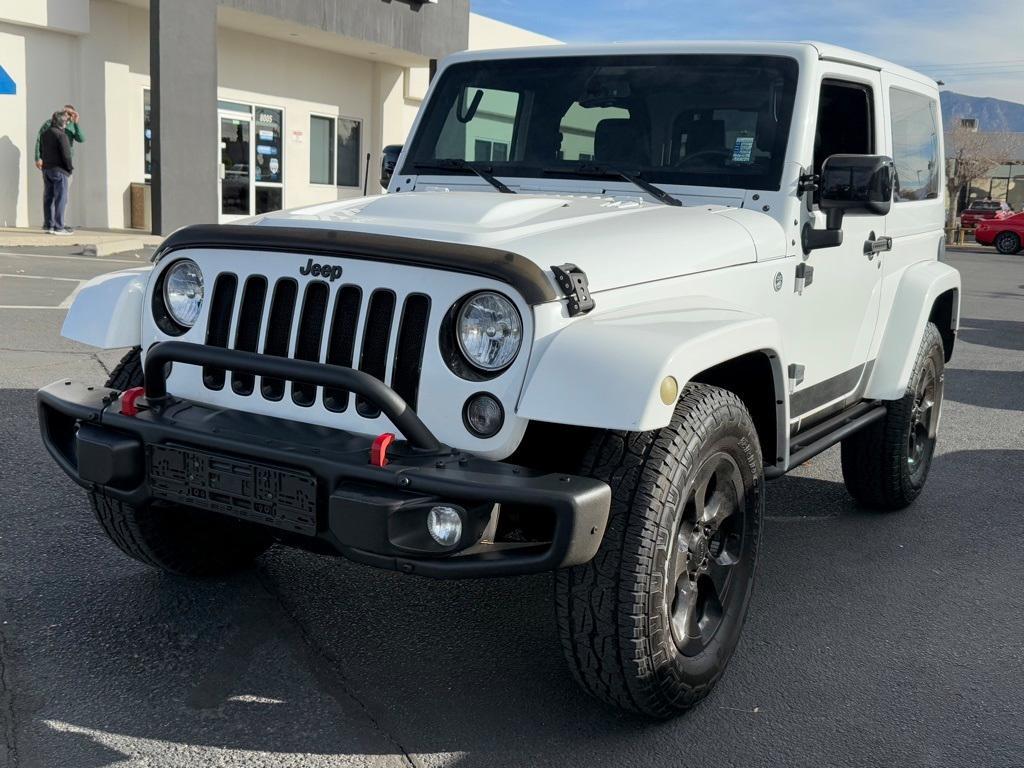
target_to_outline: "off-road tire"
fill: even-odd
[[[270,546],[272,539],[266,532],[253,525],[214,513],[182,506],[151,503],[143,506],[128,505],[97,491],[89,494],[96,518],[111,541],[127,555],[147,565],[172,573],[188,576],[208,576],[225,574],[245,567]],[[143,384],[140,350],[136,348],[128,353],[111,373],[106,386],[122,391]]]
[[[660,719],[676,716],[702,700],[719,680],[737,644],[752,593],[764,502],[764,483],[762,458],[756,430],[742,401],[735,394],[709,385],[691,384],[684,389],[668,427],[644,433],[604,432],[595,439],[583,462],[582,473],[608,482],[613,492],[610,517],[600,550],[590,563],[559,572],[556,578],[556,606],[561,642],[568,665],[580,686],[599,700],[625,710]],[[677,647],[670,619],[672,610],[666,598],[673,542],[688,501],[684,498],[698,468],[725,450],[735,461],[745,489],[743,570],[735,572],[735,601],[728,604],[717,632],[700,655],[683,656]]]
[[[945,359],[942,338],[936,326],[930,322],[926,327],[916,358],[907,391],[901,399],[887,402],[887,413],[885,417],[842,441],[841,462],[844,480],[849,493],[863,506],[881,511],[893,511],[904,509],[914,501],[921,491],[927,478],[935,446],[934,434],[917,462],[911,462],[911,438],[915,423],[915,409],[920,389],[930,376],[934,377],[934,430],[937,426],[941,409]]]
[[[1022,250],[1022,244],[1020,236],[1012,232],[1002,232],[995,237],[994,244],[999,253],[1007,255],[1014,255]]]
[[[122,391],[137,386],[143,386],[143,370],[140,347],[133,347],[110,373],[106,383],[106,387]]]

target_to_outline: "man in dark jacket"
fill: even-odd
[[[40,137],[40,151],[44,181],[44,229],[54,234],[63,235],[70,234],[70,230],[65,226],[64,217],[69,182],[73,169],[70,142],[65,130],[67,119],[65,111],[54,112],[51,122],[51,127]]]
[[[80,123],[79,114],[73,105],[67,103],[62,111],[67,115],[64,129],[69,139],[72,160],[74,159],[75,143],[84,143],[85,139]],[[35,163],[37,168],[42,169],[41,147],[42,137],[52,127],[52,118],[46,120],[39,129],[35,145]],[[66,200],[70,198],[71,178],[69,175],[66,193]]]

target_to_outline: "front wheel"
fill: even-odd
[[[994,244],[997,250],[1002,254],[1011,255],[1018,253],[1022,248],[1021,238],[1017,234],[1010,232],[1002,232],[995,239]]]
[[[667,718],[690,708],[706,696],[721,677],[739,639],[752,592],[764,502],[763,466],[756,430],[742,401],[730,392],[703,384],[687,385],[667,428],[645,433],[607,432],[598,437],[585,460],[584,473],[610,483],[613,493],[610,518],[600,550],[591,562],[557,574],[556,601],[562,645],[569,665],[579,684],[595,697],[613,706],[657,718]]]
[[[942,403],[944,380],[944,351],[941,336],[936,326],[930,322],[926,327],[906,393],[900,400],[887,402],[887,416],[842,441],[841,462],[845,484],[852,496],[865,506],[883,511],[893,511],[905,508],[916,499],[923,487],[928,475],[934,451]]]
[[[90,499],[96,519],[110,540],[125,554],[147,565],[172,573],[188,576],[208,576],[221,575],[245,568],[271,545],[272,537],[258,526],[214,513],[183,506],[153,503],[142,506],[132,506],[113,499],[100,492],[90,493]],[[106,386],[121,391],[144,385],[140,347],[130,350],[110,374]]]

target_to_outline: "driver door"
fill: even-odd
[[[886,216],[861,212],[846,215],[842,225],[843,239],[842,245],[810,251],[797,271],[795,311],[787,336],[790,361],[791,419],[799,421],[798,428],[824,418],[859,399],[870,374],[872,361],[868,359],[878,319],[884,253],[866,253],[866,243],[885,240]],[[836,64],[824,68],[818,92],[819,98],[813,144],[804,154],[815,174],[819,174],[825,159],[835,154],[885,155],[880,73],[862,68]],[[806,192],[803,210],[804,223],[825,230],[825,215],[819,209],[815,193]]]

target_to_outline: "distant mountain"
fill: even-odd
[[[941,99],[943,122],[948,130],[955,125],[954,118],[973,117],[978,119],[980,132],[1024,132],[1024,104],[993,98],[969,96],[950,91],[942,91]]]

